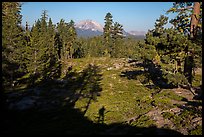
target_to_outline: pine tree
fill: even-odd
[[[22,52],[24,47],[24,43],[23,30],[21,26],[21,17],[22,17],[20,13],[21,7],[21,3],[19,2],[3,2],[2,5],[2,62],[3,86],[8,86],[13,87],[18,77],[21,77],[24,71],[24,65],[21,61],[23,60]]]
[[[40,49],[41,42],[40,44],[40,36],[39,38],[40,32],[40,20],[38,20],[32,27],[32,29],[30,33],[30,45],[27,46],[26,54],[27,62],[26,64],[28,73],[24,77],[24,78],[28,78],[31,80],[29,81],[31,85],[34,85],[37,78],[39,77],[40,73],[43,70],[42,61],[43,63],[42,59],[44,52],[43,54],[43,50]]]
[[[73,58],[80,58],[85,57],[84,48],[84,44],[81,43],[83,43],[82,40],[83,39],[76,39],[76,43],[75,41],[76,45],[75,43],[74,48]]]
[[[40,50],[44,51],[44,53],[42,53],[42,60],[41,65],[43,69],[40,79],[44,80],[45,81],[49,80],[52,77],[50,76],[54,73],[51,73],[53,65],[55,64],[55,56],[56,56],[54,48],[54,28],[52,24],[52,20],[50,18],[48,23],[47,24],[48,17],[47,12],[48,11],[44,10],[41,16],[40,25],[41,25],[40,34]]]
[[[61,43],[58,46],[59,50],[60,62],[61,60],[62,68],[62,77],[66,74],[68,66],[68,60],[72,58],[74,53],[74,49],[76,42],[76,38],[77,36],[76,31],[74,27],[74,21],[72,20],[68,23],[67,23],[62,19],[61,19],[57,26],[57,31],[56,40],[57,40]]]
[[[75,21],[71,20],[68,25],[69,29],[68,30],[68,36],[69,34],[68,39],[68,44],[67,44],[69,48],[69,58],[73,58],[74,50],[74,46],[76,46],[76,40],[77,36],[76,31],[74,26],[74,22]]]
[[[60,60],[61,65],[62,69],[62,76],[65,75],[66,75],[66,62],[68,58],[69,52],[69,50],[66,42],[68,41],[68,32],[67,34],[68,30],[67,25],[63,19],[61,19],[59,23],[57,25],[57,37],[56,37],[60,44],[58,45]]]
[[[48,62],[47,62],[49,58],[49,42],[47,41],[49,38],[48,31],[47,33],[48,28],[47,21],[48,17],[47,12],[45,9],[42,13],[40,21],[40,33],[39,37],[40,39],[40,43],[39,47],[40,45],[40,50],[44,51],[45,54],[43,55],[44,59],[45,63],[44,61],[45,64],[42,65],[46,66]]]
[[[175,28],[186,35],[190,36],[191,39],[193,39],[197,37],[199,30],[201,30],[202,18],[202,2],[175,2],[174,4],[173,2],[173,7],[168,10],[167,13],[174,13],[174,12],[178,13],[178,14],[174,20],[173,18],[170,22],[174,25]]]
[[[161,15],[159,19],[156,20],[155,25],[154,36],[159,36],[163,34],[165,30],[164,28],[164,24],[165,26],[168,22],[168,17],[167,17],[163,15]]]
[[[173,85],[177,86],[180,84],[187,84],[187,82],[183,74],[183,71],[182,66],[184,66],[184,60],[186,56],[186,55],[185,51],[188,46],[192,46],[194,45],[187,37],[177,30],[173,28],[164,29],[164,27],[163,27],[167,22],[167,18],[164,16],[160,16],[160,17],[155,24],[155,29],[152,30],[147,33],[145,41],[146,43],[155,47],[158,55],[157,56],[157,62],[161,62],[159,64],[161,67],[164,74],[163,76]]]
[[[117,22],[115,22],[113,27],[112,34],[112,40],[113,42],[112,47],[110,47],[111,50],[110,51],[111,57],[118,57],[122,56],[121,53],[122,53],[121,49],[122,49],[121,47],[123,46],[123,42],[122,39],[124,38],[123,33],[123,28],[122,28],[123,26]]]
[[[114,17],[110,14],[112,13],[107,13],[105,17],[105,25],[103,29],[104,30],[103,33],[104,40],[105,52],[104,50],[106,57],[107,55],[110,56],[110,51],[111,51],[110,47],[112,47],[112,32],[113,24],[112,26],[113,22],[112,17]]]
[[[55,27],[52,22],[52,20],[53,19],[49,18],[48,27],[47,31],[48,35],[48,39],[49,37],[48,41],[49,47],[48,45],[49,49],[49,55],[50,57],[52,53],[53,54],[55,55],[57,52],[55,48],[55,44],[54,40],[55,34]]]
[[[171,20],[171,23],[174,25],[175,29],[179,30],[182,33],[187,36],[190,36],[187,38],[193,40],[186,47],[184,51],[186,55],[185,57],[184,72],[185,75],[188,79],[188,82],[191,83],[192,78],[188,78],[190,77],[192,77],[192,71],[193,67],[199,66],[201,66],[196,64],[201,64],[201,60],[198,58],[201,58],[202,54],[201,53],[202,37],[200,37],[202,34],[201,26],[202,20],[202,2],[175,2],[172,8],[167,11],[167,13],[176,12],[178,13],[176,19]],[[189,60],[193,61],[192,62],[186,61],[190,58],[193,58]]]
[[[47,30],[47,39],[48,37],[47,41],[48,45],[47,50],[47,63],[44,73],[44,77],[46,77],[46,79],[52,79],[56,77],[59,77],[60,73],[59,66],[60,64],[58,58],[58,53],[57,49],[58,50],[55,44],[55,27],[52,22],[51,18],[49,18],[49,20]]]

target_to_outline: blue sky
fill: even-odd
[[[112,14],[114,22],[118,22],[123,25],[124,30],[129,31],[133,30],[138,31],[148,31],[148,29],[153,29],[156,19],[158,19],[160,15],[165,13],[173,4],[172,2],[24,2],[22,6],[21,14],[23,15],[22,22],[24,26],[26,21],[28,21],[29,25],[33,26],[32,25],[36,20],[40,18],[43,10],[48,10],[48,16],[51,17],[54,24],[58,22],[63,18],[68,23],[71,19],[75,22],[78,22],[82,20],[89,19],[94,20],[104,26],[104,19],[105,15],[109,12]],[[172,19],[175,15],[169,13],[168,17]],[[168,27],[171,25],[169,24],[166,26]]]

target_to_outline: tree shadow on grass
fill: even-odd
[[[86,68],[81,72],[77,74],[74,72],[69,73],[65,78],[66,79],[70,77],[71,76],[75,78],[71,80],[71,82],[69,78],[65,87],[66,88],[71,88],[70,91],[73,91],[72,94],[68,100],[68,102],[72,102],[73,106],[74,106],[77,101],[82,98],[86,100],[86,105],[81,109],[84,109],[84,116],[87,111],[92,101],[96,101],[97,100],[97,96],[100,96],[100,92],[102,91],[101,84],[102,76],[100,68],[98,66],[89,64],[87,68]]]
[[[49,105],[46,104],[54,104],[49,106],[54,106],[60,104],[58,103],[62,103],[64,104],[68,103],[74,107],[76,102],[80,99],[81,100],[85,100],[86,102],[84,106],[82,106],[84,111],[84,116],[92,101],[96,101],[97,98],[102,90],[100,81],[102,80],[102,76],[100,68],[98,66],[92,65],[89,64],[85,69],[80,72],[76,72],[75,70],[69,69],[69,70],[64,78],[59,80],[55,79],[56,80],[49,80],[39,83],[33,87],[28,87],[24,89],[18,90],[16,90],[16,92],[6,94],[4,98],[7,98],[8,103],[6,104],[12,106],[12,108],[23,109],[24,107],[29,108],[29,104],[31,106],[35,106],[35,108],[45,108]]]
[[[181,135],[179,132],[168,129],[163,129],[155,127],[141,127],[131,126],[125,123],[113,123],[108,125],[103,123],[95,123],[85,116],[85,114],[89,108],[92,101],[96,101],[102,90],[100,82],[102,78],[99,67],[94,65],[88,65],[85,69],[80,72],[77,72],[73,70],[70,70],[62,81],[57,81],[52,83],[51,88],[47,88],[36,102],[35,106],[25,109],[4,109],[1,119],[3,127],[1,134],[6,135],[67,135],[131,135],[135,135],[139,134],[146,135],[156,135],[160,134],[171,135]],[[75,106],[76,102],[82,99],[86,99],[83,108],[76,109]],[[100,117],[104,120],[106,114],[104,109],[98,108]],[[22,98],[29,97],[34,95],[29,94],[25,94],[20,97]]]
[[[179,108],[183,110],[188,110],[186,111],[193,112],[191,113],[200,117],[202,117],[202,101],[196,100],[192,100],[188,101],[190,100],[184,98],[184,99],[181,100],[186,102],[186,104],[184,105],[177,105],[178,107]]]
[[[37,135],[181,135],[179,132],[168,129],[153,127],[141,127],[131,126],[127,124],[121,123],[113,123],[108,125],[103,123],[95,123],[88,118],[84,116],[84,112],[78,109],[73,108],[73,106],[68,103],[65,105],[59,105],[54,108],[56,109],[50,109],[43,111],[38,109],[22,110],[24,111],[8,110],[7,112],[3,112],[6,114],[2,121],[3,126],[1,134],[6,135],[24,135],[28,136],[32,135],[36,136]]]
[[[127,77],[129,79],[133,79],[138,80],[143,84],[145,84],[149,83],[150,79],[153,83],[153,85],[144,85],[148,88],[153,88],[158,87],[162,89],[169,88],[173,88],[173,86],[172,85],[167,83],[167,81],[163,76],[163,74],[160,66],[155,65],[152,60],[145,59],[142,63],[136,63],[132,66],[139,67],[143,67],[144,70],[137,70],[121,72],[121,77]]]

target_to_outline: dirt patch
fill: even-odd
[[[154,109],[150,111],[146,114],[148,116],[153,120],[155,121],[157,127],[159,128],[163,128],[167,126],[168,127],[172,127],[173,130],[173,124],[170,120],[166,119],[164,119],[162,115],[162,111],[160,109],[156,108],[157,109]]]
[[[202,118],[199,113],[201,112],[202,106],[200,102],[194,99],[194,95],[191,92],[191,91],[181,88],[176,88],[171,90],[179,96],[183,97],[183,99],[181,100],[171,100],[172,104],[176,105],[175,106],[175,107],[164,110],[161,110],[161,109],[157,107],[148,112],[146,115],[155,121],[156,126],[159,128],[166,128],[170,129],[175,130],[185,135],[188,135],[189,130],[191,130],[195,128],[196,126],[201,125],[202,125]],[[186,123],[185,121],[187,120],[189,124],[188,125],[184,124],[184,126],[179,127],[177,121],[174,119],[178,118],[179,121],[183,123],[183,120],[185,124]],[[164,118],[162,114],[164,113],[166,112],[172,115],[172,118]],[[189,114],[188,113],[185,117],[181,116],[180,118],[180,115],[185,115],[181,113],[186,113],[187,110]],[[158,130],[158,134],[162,134],[162,131]],[[192,110],[193,112],[193,113],[191,112]]]
[[[186,89],[180,88],[176,88],[171,90],[173,91],[180,96],[181,96],[187,99],[188,100],[193,100],[194,95],[193,95],[191,91]]]

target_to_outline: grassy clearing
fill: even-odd
[[[180,107],[179,104],[173,104],[172,99],[178,102],[182,102],[184,98],[175,93],[172,89],[159,89],[158,87],[148,88],[148,84],[141,83],[141,78],[133,79],[129,79],[120,75],[126,70],[131,71],[141,70],[141,67],[133,67],[127,64],[127,60],[123,59],[99,58],[85,58],[81,59],[73,59],[68,62],[72,67],[68,78],[64,78],[67,82],[64,84],[56,84],[52,83],[47,86],[42,88],[41,97],[40,101],[50,100],[48,104],[54,100],[59,102],[60,107],[51,112],[46,110],[43,111],[43,115],[29,112],[29,116],[28,120],[23,122],[21,126],[17,127],[20,129],[26,128],[30,132],[42,132],[43,134],[50,133],[62,132],[62,134],[72,134],[80,132],[83,133],[89,133],[98,132],[98,127],[100,127],[100,133],[101,131],[100,123],[102,117],[102,123],[106,126],[110,126],[109,129],[115,123],[123,123],[132,118],[137,117],[127,125],[140,128],[146,128],[156,126],[156,121],[144,114],[156,108],[162,111],[171,110],[169,109]],[[191,122],[194,117],[201,117],[201,110],[197,110],[197,106],[201,106],[201,102],[197,101],[193,102],[188,102],[185,109],[181,108],[182,112],[176,115],[170,112],[162,112],[163,119],[167,119],[172,121],[176,127],[176,130],[180,132],[180,129],[185,128],[191,134],[202,134],[201,129],[199,125],[195,127],[191,127]],[[196,75],[196,79],[194,81],[194,85],[198,85],[198,84],[202,77]],[[67,103],[69,106],[71,101],[73,105],[70,110],[66,110]],[[40,119],[48,119],[50,120],[45,121],[39,124]],[[25,115],[15,116],[20,119]],[[26,127],[30,122],[34,129],[30,126]],[[80,125],[80,130],[76,127]],[[60,129],[56,127],[60,125]],[[21,122],[17,120],[16,123]],[[85,124],[88,126],[81,126]],[[49,114],[47,117],[44,115]],[[193,107],[192,105],[198,105]],[[22,130],[17,131],[21,132]],[[152,84],[150,80],[150,84]]]
[[[129,118],[141,115],[153,109],[152,103],[157,107],[162,110],[168,110],[177,107],[171,100],[181,101],[185,99],[184,97],[178,95],[170,89],[164,89],[160,92],[152,97],[152,93],[158,92],[158,88],[149,89],[145,85],[140,82],[140,78],[134,79],[128,79],[125,77],[120,77],[121,73],[124,69],[124,67],[116,70],[113,66],[114,62],[118,62],[114,59],[100,58],[102,59],[96,58],[98,59],[87,59],[84,61],[81,60],[79,65],[84,66],[88,63],[94,63],[99,66],[103,69],[102,74],[103,77],[101,81],[101,87],[102,89],[101,96],[98,97],[96,102],[92,102],[89,107],[89,109],[85,115],[93,121],[97,123],[98,110],[104,106],[106,110],[105,115],[104,123],[109,124],[117,122],[123,122]],[[177,116],[168,115],[164,113],[163,116],[168,119],[171,118],[172,122],[176,125],[178,129],[184,127],[188,127],[190,126],[188,122],[181,124],[184,120],[189,118],[189,116],[193,116],[190,109],[181,115]],[[142,127],[150,127],[156,123],[145,115],[133,122],[132,125]],[[80,109],[86,101],[82,99],[76,103],[75,107]],[[200,77],[196,75],[196,79],[194,81],[194,86],[201,80]],[[126,70],[140,70],[141,68],[128,67]],[[110,70],[107,68],[111,68]],[[188,113],[188,115],[184,114]]]
[[[141,97],[147,96],[150,95],[150,91],[143,86],[142,85],[138,86],[138,84],[141,82],[133,80],[128,80],[125,78],[120,77],[121,71],[120,69],[115,69],[112,67],[114,66],[110,65],[116,62],[114,60],[106,59],[102,58],[101,60],[96,60],[95,63],[92,59],[88,59],[79,65],[79,67],[85,66],[85,64],[94,63],[99,66],[102,64],[96,64],[99,63],[105,64],[107,65],[103,66],[100,67],[104,69],[102,75],[103,77],[101,81],[101,85],[102,91],[100,96],[98,97],[96,102],[93,101],[90,105],[88,110],[86,114],[86,116],[92,120],[92,121],[97,122],[97,117],[99,109],[104,106],[106,110],[105,115],[104,123],[108,124],[116,122],[122,122],[133,116],[142,114],[144,111],[148,111],[148,107],[149,109],[151,107],[146,103],[145,102],[142,106],[137,100]],[[82,108],[83,106],[87,100],[86,99],[82,99],[77,101],[75,107],[78,108]],[[109,70],[107,69],[111,67],[113,68],[113,69]]]

